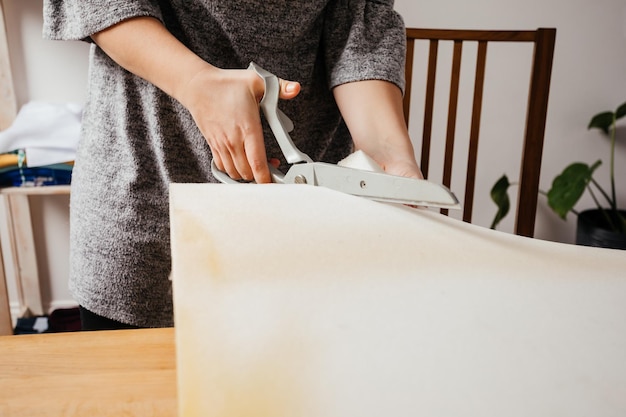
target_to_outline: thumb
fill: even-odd
[[[299,94],[301,86],[299,82],[291,81],[280,79],[280,93],[279,95],[280,99],[291,99],[295,97]]]

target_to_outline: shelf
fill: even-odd
[[[70,195],[70,185],[54,185],[52,186],[26,187],[16,187],[0,188],[0,193],[8,195],[28,195],[26,196],[35,195]]]

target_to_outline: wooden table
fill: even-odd
[[[0,416],[67,416],[176,416],[177,409],[174,329],[160,329],[84,332],[0,337]]]

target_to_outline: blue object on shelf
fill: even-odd
[[[66,185],[71,183],[71,169],[63,169],[47,167],[23,167],[8,170],[0,173],[0,186],[12,186],[16,187],[31,186]]]

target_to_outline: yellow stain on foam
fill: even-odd
[[[311,390],[306,386],[312,363],[307,363],[306,345],[298,334],[287,326],[280,325],[273,337],[265,338],[258,345],[241,347],[233,345],[227,333],[219,330],[214,332],[207,328],[195,329],[195,335],[181,342],[179,360],[179,401],[181,417],[273,417],[311,414],[306,411],[306,392]],[[190,327],[183,331],[190,337],[194,329]],[[202,335],[197,337],[199,331]]]
[[[232,265],[232,258],[223,258],[223,252],[237,247],[237,239],[246,238],[239,236],[224,247],[225,242],[216,242],[210,227],[199,212],[173,208],[172,251],[176,254],[173,272],[176,324],[176,343],[179,413],[180,417],[269,417],[303,415],[304,401],[311,395],[304,395],[310,371],[310,352],[302,331],[290,317],[276,317],[265,323],[268,328],[258,334],[252,332],[255,307],[230,304],[224,301],[240,279],[255,279],[255,277],[232,279],[234,271],[225,269],[225,265]],[[233,308],[245,312],[241,315],[230,315]]]
[[[177,268],[180,272],[181,276],[186,275],[209,274],[213,277],[219,277],[221,270],[218,249],[214,243],[207,225],[203,221],[195,212],[184,210],[178,210],[174,209],[172,218],[176,219],[176,223],[172,226],[174,235],[172,239],[172,248],[173,252],[177,252],[177,247],[185,248],[184,258],[184,262],[178,265],[173,265],[173,268]]]

